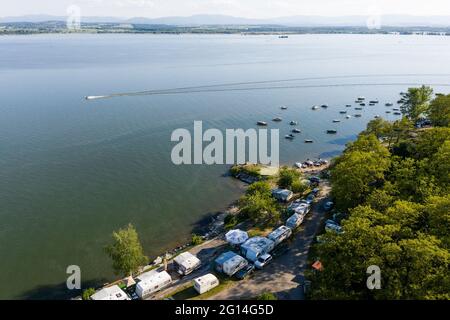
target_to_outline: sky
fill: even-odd
[[[186,16],[197,14],[217,14],[251,18],[270,18],[286,16],[303,15],[335,16],[354,15],[369,15],[374,11],[384,14],[427,15],[450,15],[450,0],[37,0],[0,0],[0,17],[28,15],[33,14],[66,15],[73,5],[79,7],[82,15],[87,16],[141,17]]]

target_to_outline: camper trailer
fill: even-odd
[[[172,283],[171,276],[165,271],[159,272],[155,270],[154,271],[150,271],[143,274],[137,277],[139,281],[136,286],[136,294],[140,297],[138,298],[144,299],[148,297],[152,294],[166,287]]]
[[[202,294],[218,286],[219,285],[219,281],[217,277],[210,273],[198,278],[194,279],[193,281],[194,289],[200,294]]]
[[[225,274],[229,276],[233,275],[247,265],[248,265],[248,261],[241,256],[233,252],[229,251],[228,251],[219,256],[215,261],[216,270]]]
[[[293,230],[300,226],[303,221],[304,217],[304,215],[296,213],[289,217],[286,222],[286,226]]]
[[[272,192],[272,196],[276,199],[281,202],[287,202],[291,200],[293,196],[294,195],[292,191],[285,189],[273,189]]]
[[[107,287],[102,289],[91,295],[90,299],[93,300],[130,300],[130,299],[126,293],[117,285],[112,285],[114,286]]]
[[[275,245],[274,241],[271,240],[265,237],[261,237],[257,236],[249,239],[243,244],[241,246],[241,253],[248,259],[254,263],[258,258],[260,256],[273,250]]]
[[[284,226],[281,226],[272,232],[268,235],[268,239],[272,240],[274,242],[275,246],[279,244],[288,238],[292,235],[292,231],[289,227],[282,225]]]
[[[179,274],[184,276],[189,274],[200,267],[201,265],[201,261],[194,255],[188,252],[184,252],[174,258],[174,263],[176,267]]]

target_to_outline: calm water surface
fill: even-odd
[[[193,120],[202,120],[205,127],[226,128],[252,128],[257,120],[267,120],[280,116],[286,121],[269,126],[279,128],[282,137],[292,129],[286,122],[293,120],[299,121],[302,132],[294,141],[280,140],[281,162],[287,164],[313,157],[334,157],[377,114],[385,116],[385,102],[398,100],[398,92],[408,89],[406,83],[450,83],[450,37],[331,35],[305,35],[279,39],[275,36],[205,35],[39,35],[39,36],[0,36],[0,298],[48,298],[65,296],[66,266],[73,264],[81,266],[84,286],[113,279],[110,263],[102,249],[108,242],[112,231],[131,222],[137,227],[146,252],[152,258],[188,238],[197,222],[208,214],[222,209],[239,197],[242,189],[239,183],[223,176],[227,166],[175,166],[170,162],[171,132],[178,127],[192,130]],[[316,78],[273,84],[238,86],[248,88],[267,86],[334,86],[320,87],[191,93],[170,95],[123,97],[85,102],[84,96],[120,92],[240,82],[289,79],[293,78]],[[361,95],[381,101],[379,106],[365,108],[362,118],[345,119],[339,112]],[[311,111],[311,105],[329,103],[328,110]],[[325,129],[338,128],[338,135],[325,135]],[[363,85],[368,84],[405,83],[391,86]],[[313,139],[315,144],[304,144],[303,139]],[[343,119],[338,125],[330,122],[335,118]],[[290,107],[287,111],[280,111],[281,104]],[[363,84],[359,86],[335,86],[341,84]],[[437,91],[445,92],[448,88],[435,87]],[[350,108],[350,115],[358,112]]]

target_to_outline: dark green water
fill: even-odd
[[[281,137],[292,129],[285,122],[291,120],[299,121],[302,134],[293,141],[280,141],[281,162],[289,164],[312,157],[331,157],[342,151],[344,144],[355,136],[376,113],[385,116],[384,102],[397,101],[399,91],[406,90],[407,85],[373,85],[191,93],[174,95],[123,97],[85,102],[84,96],[120,92],[237,82],[300,78],[322,78],[291,82],[282,85],[310,85],[416,83],[450,83],[450,39],[445,37],[361,36],[356,35],[292,36],[287,39],[269,36],[212,35],[208,36],[114,35],[45,35],[45,36],[0,37],[0,298],[51,298],[65,296],[66,266],[73,264],[81,266],[83,283],[99,283],[113,279],[110,264],[102,249],[108,242],[112,231],[131,222],[137,227],[147,254],[152,258],[188,238],[196,224],[207,215],[222,209],[240,196],[241,184],[224,176],[227,166],[174,166],[170,159],[172,131],[177,128],[192,129],[194,120],[202,120],[205,127],[224,128],[252,128],[257,120],[269,120],[278,115],[287,120],[271,127],[279,127]],[[380,106],[365,108],[362,118],[344,119],[338,112],[360,95],[380,99]],[[311,105],[329,103],[328,110],[311,111]],[[324,130],[337,127],[338,135],[326,135]],[[331,125],[331,119],[342,118],[341,124]],[[305,138],[314,139],[315,144],[303,144]],[[281,113],[279,105],[287,105],[289,109]],[[449,89],[436,87],[438,92]]]

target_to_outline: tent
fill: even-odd
[[[238,245],[243,243],[249,238],[247,232],[237,229],[233,229],[235,230],[230,230],[230,231],[226,233],[225,237],[227,242],[233,245]]]

